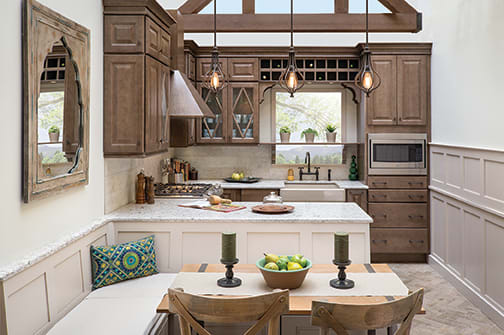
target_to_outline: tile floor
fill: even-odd
[[[419,288],[424,287],[425,291],[424,304],[427,314],[416,316],[414,320],[411,335],[504,335],[504,331],[499,328],[480,311],[477,307],[472,304],[430,266],[426,264],[391,264],[392,268],[406,284],[411,291]]]

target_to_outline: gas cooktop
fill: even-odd
[[[155,197],[172,198],[200,198],[208,194],[209,190],[212,188],[213,184],[163,184],[159,183],[154,185],[155,187]]]

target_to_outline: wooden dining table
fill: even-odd
[[[405,296],[291,296],[289,299],[289,314],[294,315],[310,315],[312,304],[314,300],[346,304],[358,304],[363,305],[388,302],[403,298]],[[347,273],[393,273],[392,269],[386,264],[351,264],[347,269]],[[226,270],[223,264],[185,264],[180,272],[205,273],[224,273]],[[337,270],[336,266],[327,264],[314,264],[310,270],[311,273],[334,273],[335,279],[337,276]],[[233,270],[236,273],[260,273],[255,264],[236,264]],[[157,309],[157,313],[170,313],[170,305],[167,293],[165,294]],[[422,313],[426,312],[422,309]]]

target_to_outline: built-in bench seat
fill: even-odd
[[[135,335],[146,334],[152,335],[166,332],[167,326],[167,316],[156,314],[156,309],[162,298],[168,291],[176,275],[172,273],[161,273],[152,276],[130,280],[101,288],[92,292],[78,305],[57,323],[47,334],[52,335],[84,335],[107,334]]]

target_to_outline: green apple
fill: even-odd
[[[241,179],[240,176],[240,174],[238,173],[233,173],[231,177],[233,180],[238,181]]]

